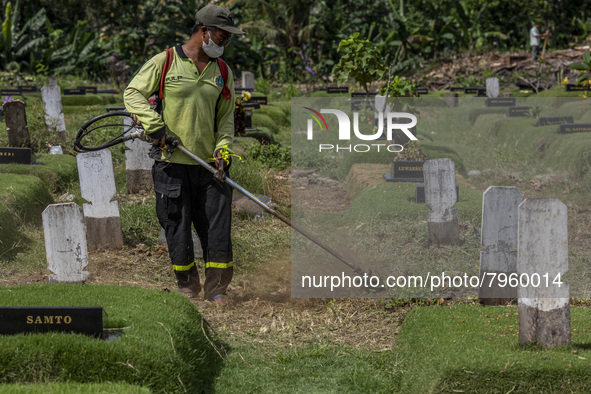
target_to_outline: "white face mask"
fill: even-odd
[[[204,40],[203,43],[203,49],[207,55],[211,57],[211,58],[215,58],[219,57],[223,54],[224,50],[224,46],[218,46],[213,40],[209,31],[208,30],[209,38],[209,44],[206,44]]]

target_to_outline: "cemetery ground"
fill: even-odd
[[[219,392],[451,392],[455,390],[486,392],[583,392],[591,387],[588,371],[591,358],[591,313],[585,299],[572,299],[572,346],[554,349],[518,345],[517,307],[481,307],[474,298],[298,299],[290,298],[290,230],[273,216],[256,221],[249,217],[234,217],[233,232],[237,265],[231,291],[231,304],[222,308],[198,299],[190,300],[176,293],[165,246],[159,246],[153,194],[127,195],[122,149],[114,148],[113,153],[125,246],[122,250],[93,252],[86,270],[93,274],[86,286],[68,285],[72,296],[89,303],[89,295],[103,301],[115,327],[150,327],[147,333],[128,332],[104,346],[115,348],[118,340],[147,335],[155,349],[150,351],[142,341],[125,345],[141,347],[149,355],[160,351],[161,365],[132,351],[108,360],[118,368],[113,376],[102,370],[53,369],[49,360],[69,360],[68,347],[84,355],[85,365],[100,364],[104,355],[94,339],[52,334],[56,347],[28,359],[20,349],[33,349],[28,337],[2,338],[3,355],[11,355],[10,364],[21,359],[29,366],[21,375],[14,373],[2,383],[36,383],[40,390],[57,392],[87,390],[142,392],[142,385],[154,391],[184,391],[183,384]],[[522,119],[524,133],[516,138],[503,115],[474,109],[467,120],[472,126],[453,134],[420,132],[422,151],[430,158],[451,157],[456,164],[460,195],[458,204],[461,244],[454,246],[429,245],[426,228],[427,206],[413,203],[414,184],[383,183],[382,174],[390,171],[389,161],[378,156],[373,164],[354,159],[341,175],[318,160],[315,172],[296,177],[248,159],[234,163],[232,177],[249,190],[271,196],[282,212],[313,206],[322,221],[307,224],[318,234],[342,220],[358,221],[352,232],[353,244],[329,237],[334,244],[357,251],[377,244],[393,248],[411,272],[423,261],[439,262],[442,268],[451,272],[478,272],[479,241],[473,232],[480,229],[481,194],[490,185],[515,185],[525,198],[558,198],[568,206],[570,267],[588,265],[591,254],[591,212],[589,205],[588,143],[582,133],[561,141],[550,128],[537,133]],[[76,203],[82,205],[73,156],[41,156],[47,167],[2,166],[3,187],[1,213],[15,223],[15,234],[2,234],[12,245],[1,253],[0,276],[4,301],[39,303],[43,297],[64,297],[60,285],[48,285],[40,212],[48,202],[67,201],[72,194]],[[171,364],[197,368],[202,361],[178,353],[191,332],[208,355],[211,371],[190,382],[167,370]],[[92,113],[102,113],[104,105],[65,108],[69,135]],[[289,145],[290,128],[276,125],[275,139]],[[590,121],[591,112],[580,106],[572,110],[580,122]],[[31,386],[2,385],[5,392],[31,392]],[[81,386],[73,382],[107,382],[133,386]],[[270,118],[279,112],[267,110],[269,118],[262,127],[280,123]],[[310,255],[322,259],[324,251],[310,247]],[[374,221],[364,223],[359,217],[373,213]],[[189,334],[183,334],[165,327],[186,328]],[[253,141],[238,139],[242,149]],[[469,170],[480,170],[480,175],[466,176]],[[66,382],[48,386],[40,385],[50,381]],[[297,201],[291,199],[291,190],[297,190]],[[36,347],[44,339],[34,336]],[[3,364],[0,369],[7,372],[11,365]],[[28,114],[29,124],[36,118]],[[257,125],[256,110],[252,122]]]

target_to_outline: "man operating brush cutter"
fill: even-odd
[[[126,108],[135,115],[156,146],[162,147],[167,143],[166,136],[173,136],[201,159],[219,164],[224,161],[226,175],[231,162],[229,148],[234,138],[234,80],[226,64],[219,58],[230,41],[231,34],[245,34],[235,26],[231,13],[225,8],[210,4],[197,12],[191,37],[188,42],[156,55],[143,66],[125,90],[124,99]],[[180,292],[196,297],[201,291],[199,276],[195,263],[191,227],[194,226],[202,245],[205,263],[204,299],[221,304],[226,302],[225,293],[233,275],[233,258],[231,238],[231,187],[225,183],[215,182],[213,174],[181,152],[173,151],[170,157],[157,158],[152,170],[156,200],[156,213],[165,232],[169,253]],[[154,110],[147,99],[155,92],[159,92],[159,106]]]
[[[81,152],[103,149],[130,139],[139,138],[153,142],[154,146],[150,155],[155,161],[152,172],[156,197],[156,213],[165,233],[172,265],[178,284],[179,291],[190,296],[199,295],[201,288],[194,255],[191,227],[195,227],[203,248],[205,265],[204,299],[221,304],[226,304],[226,290],[233,276],[233,259],[231,237],[231,215],[232,187],[324,249],[359,274],[365,274],[359,267],[347,261],[343,256],[291,222],[288,218],[265,204],[228,177],[232,154],[228,148],[233,140],[234,127],[233,122],[234,98],[233,77],[227,66],[219,57],[230,40],[230,35],[244,33],[235,27],[230,12],[220,6],[206,6],[196,14],[196,24],[189,42],[170,49],[149,60],[140,70],[126,89],[124,95],[125,105],[129,112],[113,112],[96,117],[81,127],[74,143],[76,150]],[[132,117],[141,130],[128,125],[121,134],[121,124],[109,123],[122,116]],[[154,109],[149,102],[149,96],[158,91],[158,102]]]

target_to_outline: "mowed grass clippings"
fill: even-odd
[[[105,327],[124,329],[120,337],[109,341],[76,334],[56,333],[17,335],[0,337],[0,383],[29,383],[42,384],[52,382],[91,383],[104,383],[108,382],[144,386],[155,392],[193,392],[210,391],[213,381],[221,366],[220,350],[224,346],[217,341],[195,306],[182,294],[131,287],[88,285],[47,284],[0,288],[0,297],[4,306],[102,306],[108,317]]]
[[[334,212],[329,213],[316,210],[311,206],[299,213],[298,220],[317,237],[346,256],[367,272],[380,276],[384,281],[387,276],[441,276],[444,271],[446,275],[469,276],[478,276],[480,239],[474,235],[474,229],[480,230],[480,213],[482,205],[482,192],[468,188],[460,188],[460,201],[453,206],[458,210],[460,245],[437,245],[429,242],[427,223],[428,205],[415,203],[415,183],[388,183],[368,188],[357,195],[345,212],[339,212],[338,206],[333,206]],[[296,256],[304,256],[298,266],[304,275],[319,275],[326,259],[326,252],[308,242],[301,237],[294,237],[293,249]],[[374,296],[379,297],[473,297],[477,295],[475,289],[461,289],[441,291],[440,287],[431,292],[430,286],[420,287],[393,287]],[[329,274],[339,276],[344,266],[337,264]],[[341,298],[346,290],[337,289],[333,296]],[[318,190],[315,194],[329,194]]]
[[[519,392],[587,392],[591,386],[591,376],[588,372],[591,365],[591,310],[581,307],[571,307],[571,322],[572,346],[549,349],[536,346],[520,346],[517,307],[486,307],[464,304],[447,307],[435,306],[417,308],[408,314],[400,330],[395,349],[396,355],[401,367],[401,392],[492,392],[496,393]]]

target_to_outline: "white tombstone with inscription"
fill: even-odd
[[[498,97],[500,93],[500,89],[499,80],[497,77],[486,78],[486,93],[487,97],[492,98]]]
[[[127,193],[134,194],[143,191],[147,191],[153,189],[153,183],[151,171],[154,161],[148,155],[151,145],[150,143],[137,139],[125,141],[125,146],[129,149],[125,151],[126,165]],[[133,126],[132,119],[127,116],[123,118],[125,128]]]
[[[90,202],[83,205],[85,220],[87,228],[89,250],[108,249],[120,249],[124,246],[118,206],[118,202],[112,198],[116,195],[116,188],[111,153],[107,148],[99,151],[81,153],[77,155],[78,170],[82,197]]]
[[[481,236],[480,267],[481,286],[478,295],[480,303],[486,305],[503,305],[517,299],[517,287],[507,286],[509,276],[516,275],[518,226],[518,207],[523,198],[520,192],[514,187],[490,186],[483,194]]]
[[[82,209],[76,203],[50,204],[43,212],[42,217],[47,261],[49,270],[55,274],[49,277],[49,282],[81,283],[88,278],[89,272],[82,269],[88,265],[88,255],[84,221]]]
[[[526,199],[518,207],[519,220],[517,270],[517,276],[519,281],[518,296],[519,338],[520,344],[534,343],[546,347],[553,347],[571,344],[571,330],[569,296],[569,285],[563,279],[568,269],[568,237],[567,208],[559,199]]]
[[[58,84],[57,77],[50,77],[48,85],[44,85],[41,89],[42,99],[45,111],[45,122],[49,129],[57,133],[62,141],[66,142],[66,127],[64,118],[61,96],[61,90]]]
[[[427,220],[429,237],[430,243],[443,244],[459,244],[459,227],[457,209],[451,207],[457,202],[457,196],[455,176],[455,167],[454,162],[450,159],[446,159],[427,160],[423,166],[423,170],[425,189],[425,201],[427,205],[431,210],[427,214]]]

